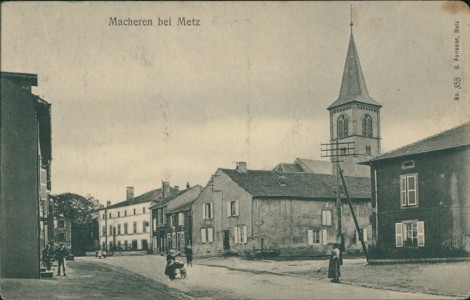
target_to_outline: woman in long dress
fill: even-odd
[[[341,277],[340,268],[340,256],[339,243],[334,243],[333,246],[329,260],[328,277],[328,278],[332,278],[331,282],[339,282],[339,278]]]

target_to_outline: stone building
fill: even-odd
[[[40,278],[40,254],[48,240],[49,229],[52,219],[49,213],[49,195],[51,188],[51,162],[52,158],[51,143],[51,107],[49,103],[32,93],[32,87],[37,85],[37,75],[33,74],[1,72],[0,133],[1,160],[0,193],[0,277],[11,278]]]
[[[470,121],[462,125],[384,154],[364,163],[370,165],[372,174],[371,178],[373,190],[372,202],[377,214],[373,221],[376,246],[375,257],[424,257],[449,256],[470,253]]]
[[[350,142],[349,147],[345,144],[339,144],[340,154],[354,154],[349,156],[341,157],[343,173],[347,176],[357,176],[366,177],[370,176],[369,169],[365,166],[357,164],[377,156],[381,151],[380,114],[381,104],[369,96],[358,55],[353,35],[351,23],[351,33],[339,96],[328,108],[330,119],[330,143],[343,143]]]
[[[192,206],[193,230],[193,248],[196,256],[208,256],[226,253],[238,253],[245,254],[252,251],[276,251],[282,256],[311,256],[327,254],[330,246],[337,238],[337,219],[334,212],[336,197],[336,176],[332,175],[301,172],[284,172],[253,170],[248,170],[246,164],[239,162],[234,170],[226,169],[218,169]],[[370,216],[370,184],[368,178],[346,177],[348,188],[365,240],[371,240]],[[354,224],[351,218],[348,206],[343,196],[343,229],[346,245],[349,251],[359,250]]]

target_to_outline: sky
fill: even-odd
[[[456,126],[470,120],[469,90],[466,78],[469,66],[462,54],[468,43],[463,37],[468,34],[469,10],[459,2],[339,2],[168,2],[164,3],[148,2],[2,2],[1,7],[1,71],[38,74],[38,85],[32,91],[52,104],[52,194],[72,192],[115,203],[124,200],[127,186],[134,186],[136,196],[161,186],[162,179],[183,188],[187,183],[205,185],[217,168],[234,168],[237,161],[246,161],[249,169],[271,169],[281,162],[293,162],[297,157],[321,160],[320,144],[329,141],[329,117],[326,108],[338,98],[350,33],[351,3],[353,8],[354,38],[370,96],[383,105],[381,112],[382,153]],[[152,19],[153,26],[109,26],[110,18]],[[199,20],[200,26],[177,26],[178,18]],[[454,100],[454,77],[462,78],[459,100]],[[158,19],[172,19],[172,26],[158,26]],[[459,61],[455,63],[455,40],[459,36]],[[455,21],[460,23],[459,33],[454,33]]]

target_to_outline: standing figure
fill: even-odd
[[[101,259],[103,255],[103,252],[100,248],[97,252],[97,258]]]
[[[192,247],[190,242],[185,248],[186,259],[187,261],[187,265],[192,267],[193,256],[193,252]]]
[[[60,248],[55,251],[55,257],[57,258],[58,262],[58,271],[57,276],[60,276],[61,270],[61,265],[62,267],[62,268],[64,276],[66,276],[65,267],[65,260],[68,256],[69,253],[68,252],[65,248],[64,244],[62,242],[60,245]]]
[[[173,258],[167,257],[167,263],[164,274],[168,276],[170,280],[174,280],[176,277],[176,272],[175,259]]]
[[[340,268],[340,255],[339,244],[337,243],[336,242],[333,246],[329,260],[328,277],[329,278],[334,278],[330,281],[335,282],[339,282],[339,278],[341,277]]]
[[[51,261],[53,254],[51,245],[48,243],[42,252],[42,260],[44,265],[47,269],[49,272],[51,269]]]

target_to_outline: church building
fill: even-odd
[[[380,121],[380,109],[382,105],[369,96],[356,47],[352,30],[352,24],[349,45],[342,80],[339,97],[327,108],[330,116],[330,143],[339,143],[339,151],[338,155],[349,155],[340,157],[342,161],[341,165],[344,175],[349,176],[370,177],[370,171],[368,167],[363,165],[358,165],[358,163],[371,159],[380,154],[381,150]],[[349,148],[345,143],[350,141]]]

